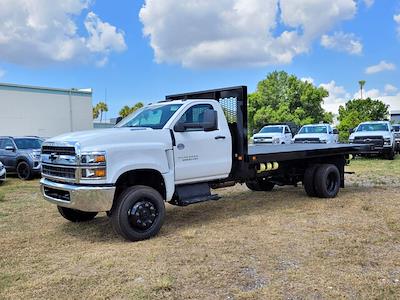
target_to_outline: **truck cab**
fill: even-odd
[[[301,128],[299,132],[295,135],[294,140],[295,143],[317,143],[330,144],[338,142],[338,131],[328,124],[309,124],[311,125],[306,125]]]
[[[394,129],[389,121],[368,121],[360,124],[354,129],[350,131],[351,134],[349,138],[349,143],[360,144],[367,144],[371,146],[369,150],[364,152],[363,154],[370,155],[381,155],[388,159],[392,160],[395,156],[396,146]]]
[[[267,125],[262,128],[259,132],[253,135],[252,139],[254,144],[259,144],[263,143],[272,144],[278,145],[276,144],[288,144],[292,143],[292,133],[288,125]]]

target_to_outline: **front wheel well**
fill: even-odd
[[[116,183],[116,191],[114,200],[118,198],[121,193],[129,187],[137,185],[142,185],[147,186],[153,188],[158,191],[165,201],[166,197],[166,189],[164,179],[160,172],[156,170],[150,169],[141,169],[137,170],[133,170],[123,173],[118,179]]]

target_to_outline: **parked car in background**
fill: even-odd
[[[395,158],[396,145],[394,132],[391,125],[389,121],[371,121],[369,122],[364,122],[358,125],[355,129],[350,131],[351,133],[349,140],[350,143],[359,144],[371,144],[371,149],[362,154],[371,154],[382,155],[386,158],[391,160]]]
[[[295,135],[294,139],[294,143],[323,143],[330,144],[338,142],[338,131],[329,124],[309,124],[311,125],[306,125],[301,128],[299,132]]]
[[[0,161],[0,186],[6,179],[6,170],[3,164]]]
[[[392,126],[393,130],[395,139],[396,147],[395,151],[398,153],[400,152],[400,124],[395,124],[393,125]]]
[[[270,144],[288,144],[292,143],[292,133],[288,125],[269,125],[265,126],[257,133],[252,137],[254,145],[255,144],[265,143]]]
[[[5,167],[8,173],[16,173],[20,179],[25,180],[32,179],[35,175],[39,175],[41,171],[41,146],[43,142],[43,139],[36,137],[16,137],[6,136],[4,137],[0,137],[0,160]]]

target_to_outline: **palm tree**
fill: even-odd
[[[361,99],[363,99],[363,87],[365,86],[366,82],[365,80],[360,80],[359,83],[360,87]]]
[[[97,107],[97,104],[94,108],[93,106],[92,114],[93,112],[93,118],[94,120],[98,118],[99,116],[99,111]]]
[[[131,108],[129,106],[125,105],[119,112],[119,115],[123,118],[127,117],[131,112]]]
[[[103,112],[108,112],[108,107],[106,103],[104,102],[99,102],[96,106],[97,110],[100,112],[100,122],[102,122]]]

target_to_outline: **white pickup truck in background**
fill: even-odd
[[[252,139],[254,144],[266,143],[269,144],[291,144],[292,142],[292,137],[293,139],[292,133],[288,125],[267,125],[262,128],[259,132],[253,135]]]
[[[331,125],[327,124],[309,124],[311,125],[306,125],[301,128],[299,132],[295,135],[293,139],[294,143],[320,143],[327,144],[338,143],[338,137],[339,137],[337,129],[334,129]]]
[[[395,137],[395,133],[390,122],[388,121],[370,121],[368,122],[364,122],[358,125],[355,129],[350,131],[351,133],[349,140],[350,143],[359,144],[367,144],[372,146],[368,151],[362,153],[368,155],[382,155],[389,160],[393,160],[395,156],[397,147]]]

